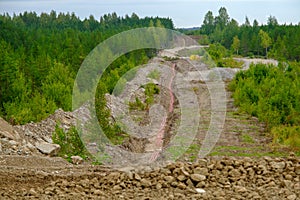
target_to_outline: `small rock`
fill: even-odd
[[[241,176],[241,172],[240,174],[239,170],[235,169],[232,169],[228,174],[232,177],[238,178],[237,177]]]
[[[247,189],[244,187],[240,186],[236,186],[235,188],[235,192],[239,193],[243,193],[247,192]]]
[[[187,185],[192,188],[194,187],[193,182],[192,183],[191,179],[188,179],[186,182]]]
[[[33,145],[29,142],[24,146],[27,147],[30,151],[34,151],[35,150],[35,146]]]
[[[192,180],[198,182],[206,180],[206,176],[198,174],[192,174],[191,177]]]
[[[113,190],[118,191],[118,190],[122,190],[122,189],[119,185],[115,185],[113,188]]]
[[[186,185],[184,183],[180,182],[179,183],[177,186],[179,189],[185,189],[186,187]]]
[[[271,162],[270,164],[273,169],[278,170],[278,169],[281,170],[285,168],[285,162]]]
[[[181,172],[184,174],[182,175],[189,176],[189,173],[183,168],[181,168]]]
[[[194,189],[198,192],[196,193],[205,193],[206,191],[205,190],[200,188],[199,188]]]
[[[58,153],[60,149],[60,145],[56,144],[52,144],[45,142],[37,142],[39,143],[35,143],[37,144],[35,145],[38,150],[44,154],[52,156],[58,155],[56,154]]]
[[[135,179],[139,181],[141,180],[141,176],[140,178],[139,174],[135,173],[134,176]]]
[[[10,140],[8,143],[13,146],[15,146],[19,143],[13,140]]]
[[[300,176],[300,165],[298,165],[297,167],[296,165],[295,172],[298,176],[299,174]]]
[[[180,181],[182,181],[186,180],[186,177],[184,175],[180,175],[176,178]]]
[[[296,200],[297,198],[298,197],[294,194],[290,195],[286,198],[289,200]]]
[[[175,178],[172,176],[167,176],[163,178],[169,183],[173,182]]]
[[[292,188],[293,184],[292,181],[288,180],[283,180],[283,185],[284,183],[285,187],[290,188]]]
[[[158,189],[158,190],[162,188],[162,185],[159,183],[156,184],[156,189]]]
[[[293,178],[293,176],[289,174],[288,173],[285,177],[286,180],[292,180]]]
[[[97,189],[98,190],[94,190],[94,194],[97,195],[103,195],[104,194],[101,190]]]
[[[145,187],[150,187],[151,185],[151,181],[150,181],[146,179],[141,179],[141,185]]]
[[[84,160],[82,160],[84,159],[79,156],[71,156],[72,163],[76,165],[81,164],[82,164]]]
[[[34,196],[38,194],[37,193],[32,187],[29,191],[29,195],[30,194]]]
[[[199,174],[206,175],[210,174],[208,172],[208,169],[206,168],[202,168],[198,167],[193,170],[194,174]]]

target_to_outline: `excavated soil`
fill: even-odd
[[[191,149],[177,162],[159,167],[155,166],[141,166],[117,168],[108,165],[104,166],[94,165],[85,162],[76,166],[60,158],[53,156],[52,152],[47,155],[37,148],[39,142],[47,143],[51,147],[51,135],[58,121],[64,130],[68,130],[76,121],[74,114],[59,110],[47,119],[39,123],[32,123],[22,126],[12,126],[0,118],[0,199],[139,199],[232,199],[269,199],[280,200],[284,199],[293,200],[300,199],[300,159],[292,153],[285,157],[270,157],[273,151],[270,145],[270,139],[267,134],[264,125],[255,118],[239,113],[233,103],[230,92],[226,90],[226,101],[227,109],[224,128],[221,136],[211,154],[204,159],[197,158],[197,153],[207,131],[211,118],[211,109],[210,95],[206,85],[202,80],[192,81],[192,86],[198,98],[201,115],[199,130],[195,141],[192,146],[196,149]],[[133,152],[143,152],[146,140],[138,138],[130,138],[122,146]],[[189,65],[185,59],[179,59],[172,62],[176,64],[176,70],[184,72]],[[171,122],[180,116],[169,116],[166,130],[170,133],[173,129]],[[86,113],[84,109],[75,111],[82,115]],[[172,137],[167,135],[164,142],[167,143]],[[246,60],[245,68],[249,67],[250,60]],[[244,155],[251,157],[240,157]]]

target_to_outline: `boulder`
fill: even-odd
[[[18,134],[13,130],[13,126],[11,125],[0,117],[0,138],[8,138],[10,140],[18,140],[20,138]]]
[[[45,142],[37,142],[35,145],[36,147],[41,153],[52,156],[56,156],[58,153],[60,149],[60,145],[56,144],[52,144]]]

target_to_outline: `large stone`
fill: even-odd
[[[5,137],[3,138],[7,138],[11,140],[18,140],[20,138],[18,134],[13,130],[13,126],[11,125],[0,117],[0,138]]]
[[[60,145],[56,144],[52,144],[45,142],[37,142],[35,145],[38,150],[42,153],[47,155],[54,156],[58,154],[56,153],[58,153],[60,149]]]
[[[206,176],[204,175],[196,174],[192,174],[191,177],[192,180],[198,182],[206,180]]]

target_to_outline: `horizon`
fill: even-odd
[[[189,0],[184,2],[176,0],[158,0],[150,1],[146,0],[142,3],[135,0],[130,0],[125,3],[117,3],[121,0],[113,0],[109,2],[106,2],[91,0],[84,1],[80,0],[67,0],[63,1],[59,0],[43,0],[38,4],[33,0],[0,0],[0,13],[3,14],[7,13],[11,16],[30,11],[35,12],[39,15],[42,13],[50,13],[52,9],[58,13],[74,13],[82,20],[92,15],[99,21],[100,17],[106,14],[115,12],[121,17],[135,13],[140,17],[163,17],[172,19],[173,22],[176,28],[192,28],[201,26],[205,15],[208,11],[212,11],[214,16],[218,16],[218,10],[222,7],[226,8],[230,18],[236,20],[240,25],[244,23],[247,15],[251,24],[252,24],[255,18],[261,25],[266,24],[269,16],[275,16],[279,24],[296,24],[300,23],[300,14],[298,11],[300,7],[300,2],[293,0],[282,1],[280,0],[274,1],[266,0],[262,1],[234,0],[226,0],[222,1],[214,0],[202,0],[198,1],[194,0]]]

